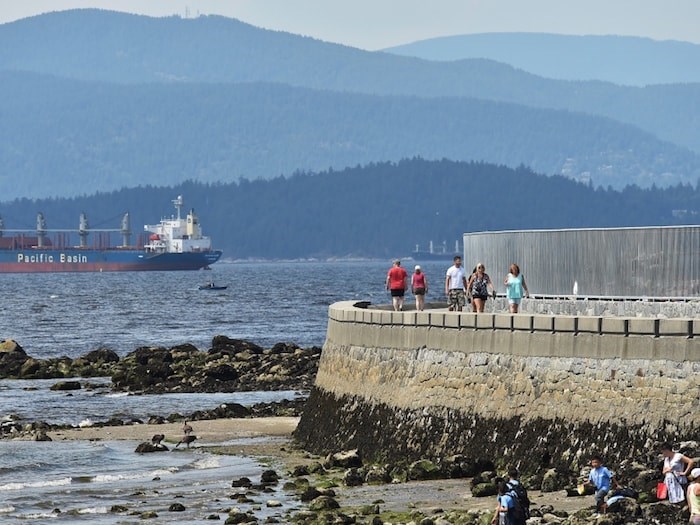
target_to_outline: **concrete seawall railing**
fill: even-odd
[[[405,347],[425,346],[444,350],[479,351],[520,355],[560,357],[582,357],[687,360],[700,360],[700,319],[670,319],[656,318],[554,315],[431,311],[416,311],[396,312],[370,308],[357,308],[352,301],[334,303],[329,309],[329,339],[353,325],[352,344],[374,346],[378,342],[389,349],[406,340]],[[399,336],[399,332],[411,332],[411,336],[407,338],[408,333]],[[460,333],[460,339],[455,339],[455,332]]]

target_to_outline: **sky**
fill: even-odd
[[[20,0],[0,0],[0,24],[51,11],[92,7],[156,16],[217,14],[238,19],[263,28],[286,31],[369,50],[374,50],[434,37],[489,32],[540,32],[579,35],[619,35],[648,37],[658,40],[681,40],[700,44],[700,0]]]

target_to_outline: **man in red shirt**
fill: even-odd
[[[386,289],[390,291],[392,298],[393,307],[395,311],[399,311],[403,309],[404,295],[407,288],[407,273],[405,269],[401,267],[401,263],[399,259],[395,260],[392,268],[388,272],[386,280]]]

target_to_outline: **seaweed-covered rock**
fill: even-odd
[[[493,483],[481,483],[472,487],[471,491],[473,497],[482,497],[493,496],[497,494],[498,492],[497,486]]]
[[[251,354],[262,354],[264,349],[258,345],[249,341],[239,339],[235,339],[222,335],[218,335],[213,338],[212,343],[212,347],[209,351],[209,353],[223,353],[229,355],[235,355],[239,353],[248,352]]]
[[[95,350],[89,352],[82,357],[85,361],[92,364],[96,364],[115,363],[119,361],[119,357],[117,353],[110,349],[102,347]]]
[[[416,461],[410,464],[407,471],[407,476],[409,480],[422,480],[437,479],[442,477],[440,467],[431,461],[426,459]]]
[[[315,511],[331,510],[340,508],[339,503],[333,498],[329,496],[319,496],[311,502],[310,507],[309,505],[310,510]]]
[[[678,506],[665,503],[652,503],[644,508],[644,519],[651,523],[658,523],[666,525],[686,525],[689,517],[687,510]]]

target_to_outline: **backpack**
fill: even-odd
[[[511,484],[510,481],[507,485],[509,489],[508,495],[512,497],[514,504],[513,508],[509,510],[509,518],[512,525],[525,525],[526,521],[530,518],[530,501],[527,495],[526,489],[520,484]]]

